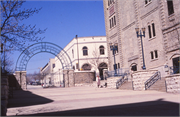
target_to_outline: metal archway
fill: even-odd
[[[33,44],[28,47],[22,52],[18,58],[17,63],[16,61],[16,66],[15,70],[18,71],[26,71],[26,68],[29,61],[33,56],[39,53],[44,53],[42,52],[50,53],[56,56],[59,60],[62,66],[62,69],[72,69],[72,63],[70,58],[68,54],[59,46],[55,44],[48,42],[41,42]]]

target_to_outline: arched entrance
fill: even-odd
[[[107,69],[108,67],[106,63],[105,62],[101,62],[103,63],[100,63],[98,68],[99,70],[99,75],[102,81],[104,79],[103,76],[103,69]]]
[[[49,53],[55,55],[59,60],[61,64],[63,70],[64,69],[72,69],[72,63],[70,58],[68,54],[59,46],[55,44],[48,42],[41,42],[33,44],[28,47],[22,52],[18,58],[17,62],[16,63],[16,69],[15,67],[16,74],[16,78],[22,89],[26,89],[26,68],[29,61],[34,55],[41,53]]]

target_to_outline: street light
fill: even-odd
[[[141,44],[142,50],[143,64],[143,67],[142,67],[144,71],[146,69],[145,65],[144,56],[143,46],[142,37],[145,37],[145,28],[142,28],[139,32],[139,28],[135,28],[137,34],[137,38],[139,38],[140,36],[141,40]],[[142,29],[143,35],[141,32]],[[139,33],[140,31],[140,35]]]
[[[118,44],[116,42],[114,45],[111,43],[110,44],[109,42],[110,48],[113,52],[114,58],[114,69],[115,71],[114,76],[117,76],[117,67],[115,59],[115,52],[118,51]]]

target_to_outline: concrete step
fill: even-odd
[[[161,78],[161,81],[160,79],[157,81],[149,88],[146,90],[155,90],[159,91],[166,92],[165,78]]]
[[[133,82],[125,81],[124,84],[123,84],[118,88],[121,90],[133,90],[132,83]]]

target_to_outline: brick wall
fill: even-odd
[[[174,75],[165,77],[167,90],[168,93],[180,93],[180,74],[176,74]]]

